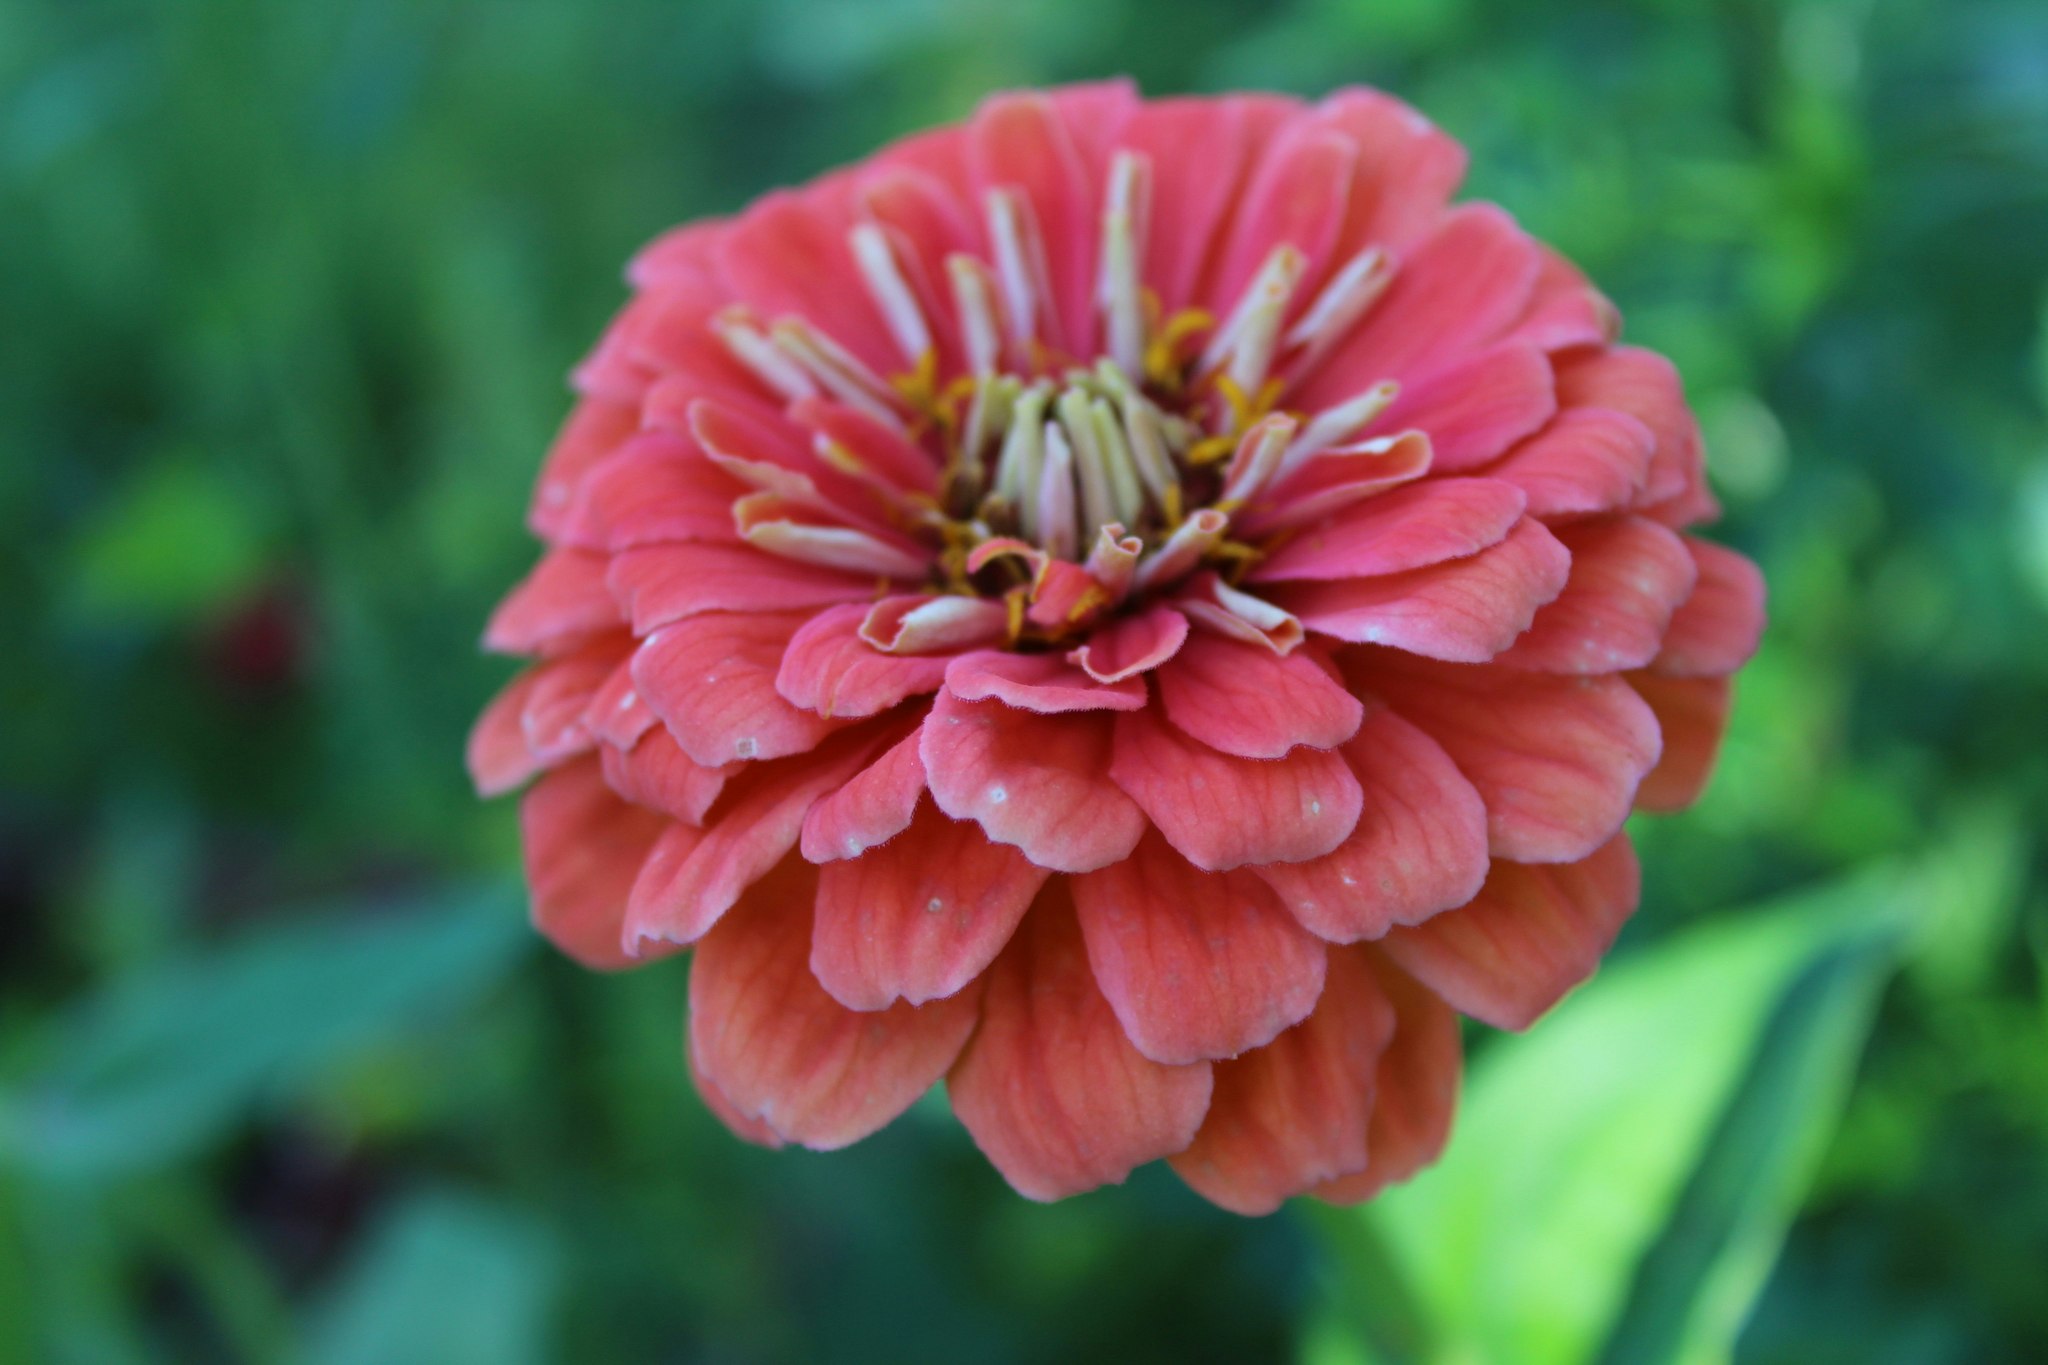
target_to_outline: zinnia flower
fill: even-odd
[[[705,1102],[745,1139],[834,1149],[880,1129],[942,1078],[954,1113],[1017,1191],[1048,1200],[1117,1180],[1157,1157],[1218,1205],[1260,1213],[1299,1193],[1353,1202],[1429,1163],[1444,1143],[1460,1077],[1459,1015],[1519,1030],[1593,970],[1639,896],[1626,815],[1687,805],[1709,774],[1737,669],[1760,631],[1762,582],[1749,561],[1679,530],[1712,515],[1697,428],[1665,359],[1616,344],[1617,314],[1574,268],[1490,204],[1450,204],[1467,159],[1458,144],[1394,98],[1354,88],[1312,105],[1268,94],[1144,102],[1124,83],[995,96],[966,125],[914,136],[845,171],[659,238],[630,267],[633,298],[574,377],[579,400],[541,473],[530,522],[548,549],[489,624],[489,648],[536,658],[479,721],[469,762],[487,794],[533,782],[520,813],[537,926],[581,962],[616,968],[693,947],[687,1058]]]

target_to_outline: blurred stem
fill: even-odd
[[[34,1359],[34,1336],[31,1326],[30,1264],[17,1192],[11,1180],[0,1176],[0,1365],[26,1365]]]
[[[235,1357],[248,1362],[288,1362],[296,1359],[288,1304],[269,1269],[222,1219],[209,1193],[195,1189],[188,1179],[171,1178],[148,1183],[129,1208],[144,1247],[184,1273]]]

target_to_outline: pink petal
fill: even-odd
[[[1395,574],[1469,556],[1502,541],[1523,517],[1524,496],[1515,486],[1492,479],[1452,478],[1427,480],[1391,490],[1283,542],[1270,556],[1258,563],[1249,576],[1250,582],[1357,579]]]
[[[1229,99],[1184,98],[1153,101],[1142,105],[1124,127],[1119,142],[1148,159],[1152,178],[1149,230],[1143,253],[1143,276],[1169,314],[1191,304],[1210,244],[1237,193],[1249,143],[1249,123],[1244,101]]]
[[[1140,709],[1146,702],[1145,685],[1139,678],[1108,684],[1099,682],[1062,657],[1049,654],[1024,655],[998,650],[983,650],[957,656],[947,668],[947,691],[964,701],[997,700],[1008,706],[1047,715],[1075,711]]]
[[[821,188],[807,191],[779,191],[756,202],[734,225],[718,249],[721,275],[768,322],[788,315],[805,319],[879,373],[898,363],[898,350],[864,288],[848,286],[861,278],[847,238],[852,221],[841,191]]]
[[[804,564],[738,545],[654,545],[629,550],[612,558],[607,576],[612,593],[630,614],[635,634],[647,635],[665,625],[708,612],[784,611],[868,600],[876,593],[875,579]]]
[[[943,680],[948,659],[942,656],[902,656],[883,653],[861,637],[861,630],[872,609],[858,602],[830,608],[807,621],[790,639],[780,661],[773,685],[787,703],[823,717],[857,717],[878,714],[913,696],[934,692]]]
[[[977,222],[965,201],[948,184],[919,168],[897,165],[880,167],[860,178],[859,196],[864,218],[883,226],[906,279],[932,331],[942,373],[957,373],[965,364],[950,299],[940,287],[945,278],[945,259],[954,252],[986,257]]]
[[[1686,492],[1691,468],[1699,462],[1700,435],[1697,422],[1684,400],[1682,384],[1673,364],[1660,354],[1632,347],[1616,347],[1560,359],[1556,372],[1559,403],[1566,407],[1590,406],[1617,410],[1643,421],[1656,441],[1642,496],[1645,503],[1663,502]]]
[[[1499,660],[1503,665],[1563,673],[1609,673],[1642,666],[1656,656],[1675,607],[1693,593],[1696,570],[1682,540],[1672,531],[1640,517],[1599,519],[1561,527],[1556,534],[1572,554],[1571,576],[1562,594],[1538,613],[1530,629]]]
[[[580,543],[611,551],[664,542],[701,541],[734,542],[733,503],[748,489],[702,456],[689,444],[664,431],[640,434],[593,470],[582,486],[575,512],[574,531]]]
[[[520,720],[527,748],[540,763],[550,766],[590,749],[595,742],[585,716],[597,692],[630,654],[633,641],[625,632],[611,632],[593,639],[573,652],[539,665]]]
[[[600,743],[623,749],[631,748],[648,730],[658,724],[658,719],[640,696],[633,681],[629,658],[615,668],[606,681],[591,698],[584,720]]]
[[[1083,873],[1127,857],[1144,829],[1144,816],[1109,777],[1111,734],[1109,717],[1094,714],[1038,715],[995,701],[964,701],[948,688],[940,693],[922,729],[921,752],[931,792],[940,809],[953,818],[976,820],[990,839],[1019,847],[1035,864],[1060,871]]]
[[[1098,628],[1082,645],[1068,653],[1067,660],[1100,684],[1114,684],[1141,677],[1174,657],[1188,637],[1188,620],[1182,613],[1162,604]]]
[[[1027,618],[1033,624],[1063,631],[1079,627],[1114,604],[1102,586],[1082,565],[1059,559],[1041,559],[1036,569]]]
[[[919,799],[926,789],[919,730],[914,728],[831,794],[814,804],[804,818],[801,837],[803,857],[814,863],[853,858],[894,838],[910,826]]]
[[[698,764],[683,752],[667,729],[655,725],[627,748],[605,745],[599,750],[606,782],[624,799],[670,816],[688,825],[699,826],[741,764],[708,767]]]
[[[581,484],[587,473],[625,441],[640,426],[637,404],[590,397],[579,401],[565,420],[541,467],[528,515],[528,523],[538,537],[553,543],[563,534]]]
[[[1074,914],[1055,880],[988,973],[980,1026],[948,1075],[947,1089],[954,1111],[989,1160],[1021,1195],[1048,1202],[1125,1178],[1133,1168],[1186,1147],[1202,1121],[1212,1089],[1210,1065],[1162,1066],[1135,1050],[1094,980]]]
[[[1336,91],[1314,107],[1315,120],[1344,133],[1360,148],[1360,171],[1354,186],[1352,209],[1341,256],[1375,245],[1400,251],[1432,229],[1463,178],[1468,160],[1463,146],[1403,101],[1376,90],[1353,87]]]
[[[1643,776],[1655,765],[1661,748],[1655,717],[1620,677],[1562,677],[1505,670],[1449,667],[1384,655],[1346,667],[1353,685],[1379,694],[1444,748],[1486,802],[1492,855],[1524,862],[1568,862],[1587,856],[1619,830]]]
[[[968,128],[970,162],[979,190],[1006,187],[1021,189],[1031,204],[1044,239],[1052,298],[1041,302],[1046,311],[1040,336],[1073,356],[1086,356],[1092,351],[1094,332],[1093,292],[1099,185],[1091,183],[1066,123],[1059,116],[1051,100],[1038,91],[997,94],[983,103]]]
[[[847,1008],[877,1011],[900,999],[916,1004],[953,995],[980,975],[1006,943],[1050,874],[1012,847],[989,842],[974,823],[951,820],[924,802],[906,831],[855,858],[826,862],[820,873],[811,967],[824,989]]]
[[[873,484],[828,465],[817,453],[813,433],[779,413],[746,410],[723,402],[693,401],[683,418],[684,429],[700,445],[713,465],[754,491],[772,494],[823,512],[829,521],[861,529],[881,539],[910,545],[890,519],[888,507]],[[649,412],[650,426],[661,420],[659,414]]]
[[[1549,421],[1557,410],[1551,365],[1543,353],[1525,342],[1509,342],[1460,358],[1403,387],[1398,397],[1370,428],[1384,433],[1416,428],[1428,433],[1434,454],[1432,469],[1439,474],[1467,472],[1493,459]]]
[[[730,225],[724,219],[700,219],[666,231],[638,251],[630,261],[626,273],[627,280],[636,290],[646,290],[679,280],[705,280],[716,277],[716,249]]]
[[[1286,913],[1263,883],[1246,871],[1217,874],[1196,870],[1154,832],[1141,841],[1131,858],[1072,880],[1072,893],[1096,980],[1137,1051],[1155,1061],[1171,1065],[1232,1057],[1265,1044],[1309,1014],[1323,988],[1325,948]]]
[[[1512,336],[1551,352],[1612,343],[1620,333],[1622,319],[1612,303],[1588,282],[1584,274],[1553,249],[1541,246],[1542,266],[1524,317],[1514,325]]]
[[[1339,345],[1289,405],[1312,411],[1340,402],[1387,379],[1406,380],[1495,339],[1520,315],[1530,297],[1541,264],[1537,248],[1503,211],[1491,205],[1472,202],[1447,213],[1435,231],[1397,270],[1389,286],[1349,339]]]
[[[1498,544],[1470,556],[1398,574],[1334,582],[1274,585],[1269,591],[1275,603],[1297,615],[1310,630],[1353,643],[1382,644],[1430,658],[1469,663],[1483,662],[1506,650],[1531,623],[1538,609],[1555,598],[1565,585],[1570,567],[1569,553],[1542,524],[1525,518]]]
[[[1295,312],[1305,305],[1330,264],[1344,226],[1359,149],[1349,137],[1303,118],[1281,132],[1260,155],[1237,202],[1233,229],[1212,286],[1213,304],[1222,314],[1234,308],[1268,256],[1280,245],[1290,245],[1305,256],[1308,265],[1295,292]]]
[[[927,450],[911,441],[902,429],[858,409],[819,399],[805,399],[792,406],[791,417],[796,422],[817,432],[819,439],[832,443],[850,460],[894,488],[905,492],[924,492],[933,487],[941,470]]]
[[[762,1121],[784,1139],[823,1151],[843,1147],[884,1127],[930,1088],[954,1062],[976,1023],[979,992],[968,991],[920,1008],[902,1004],[878,1013],[849,1011],[820,988],[808,965],[815,869],[793,858],[699,943],[690,974],[690,1055],[695,1065],[742,1116]]]
[[[1462,1049],[1458,1017],[1443,1001],[1376,953],[1362,952],[1396,1015],[1392,1040],[1381,1054],[1375,1078],[1373,1110],[1367,1138],[1368,1164],[1363,1171],[1321,1184],[1309,1192],[1317,1198],[1334,1204],[1354,1204],[1370,1198],[1389,1185],[1407,1180],[1439,1157],[1448,1139],[1460,1087]]]
[[[525,580],[495,609],[484,637],[484,647],[497,653],[520,654],[560,653],[591,634],[620,624],[620,610],[606,586],[606,557],[578,550],[556,550],[546,553]]]
[[[1736,552],[1690,535],[1683,539],[1698,567],[1698,585],[1673,616],[1654,666],[1658,672],[1675,675],[1719,675],[1734,672],[1755,653],[1765,621],[1765,589],[1762,575],[1753,562]]]
[[[1262,647],[1206,633],[1195,636],[1157,677],[1167,717],[1176,727],[1219,752],[1254,759],[1278,759],[1299,744],[1320,749],[1334,748],[1357,732],[1364,709],[1315,654],[1305,650],[1281,657]]]
[[[572,369],[571,385],[579,395],[622,405],[638,406],[654,377],[652,369],[632,355],[632,334],[648,315],[662,306],[662,300],[643,295],[632,298],[614,317],[591,352]]]
[[[1615,510],[1633,503],[1643,486],[1656,440],[1642,421],[1619,411],[1595,407],[1572,407],[1560,413],[1546,428],[1485,470],[1487,477],[1515,484],[1527,494],[1529,515],[1549,519]]]
[[[1085,174],[1092,183],[1099,183],[1106,175],[1112,148],[1120,142],[1123,128],[1144,104],[1135,82],[1126,76],[1097,81],[1066,84],[1044,92],[1071,136],[1082,159]]]
[[[783,1139],[764,1121],[742,1113],[720,1090],[705,1077],[687,1046],[684,1048],[687,1073],[703,1104],[732,1133],[746,1142],[773,1150],[785,1146]]]
[[[1364,793],[1361,816],[1352,836],[1329,855],[1301,863],[1265,865],[1254,869],[1305,927],[1329,941],[1343,943],[1381,937],[1392,925],[1417,923],[1470,900],[1478,891],[1489,867],[1486,808],[1478,793],[1434,739],[1390,710],[1377,710],[1343,749]]]
[[[792,635],[805,618],[798,613],[764,614],[712,613],[675,623],[648,636],[633,659],[633,676],[639,692],[693,760],[709,767],[732,761],[768,760],[809,751],[836,727],[817,713],[795,707],[776,690],[776,677]]]
[[[638,399],[642,426],[679,432],[683,429],[672,418],[694,401],[705,399],[772,417],[786,401],[734,357],[710,324],[734,302],[722,285],[710,290],[699,285],[681,296],[665,291],[661,297],[637,299],[625,318],[624,359],[641,375]],[[589,365],[576,373],[578,384],[587,387],[592,379]]]
[[[513,791],[538,773],[546,766],[536,759],[526,744],[521,717],[540,670],[536,668],[521,673],[509,682],[490,703],[470,731],[465,754],[467,770],[479,796],[490,797]]]
[[[562,951],[588,967],[610,971],[636,965],[637,959],[623,951],[621,930],[629,893],[644,861],[668,822],[657,814],[623,802],[605,783],[594,758],[584,758],[547,774],[527,792],[519,808],[526,877],[535,927]]]
[[[648,942],[692,943],[703,935],[797,844],[808,811],[820,797],[844,784],[868,761],[883,736],[875,727],[862,727],[833,737],[813,753],[775,763],[749,765],[732,781],[719,818],[703,831],[673,823],[651,852],[632,890],[625,927],[629,944],[643,948]]]
[[[1222,871],[1248,864],[1303,861],[1332,851],[1353,831],[1360,813],[1361,789],[1340,754],[1299,747],[1280,760],[1262,761],[1221,754],[1175,729],[1152,709],[1117,716],[1111,777],[1138,805],[1170,843],[1200,869]]]
[[[1375,496],[1420,478],[1430,470],[1433,454],[1427,436],[1417,430],[1328,450],[1307,460],[1300,469],[1231,520],[1240,536],[1263,537],[1318,523]]]
[[[1662,755],[1656,767],[1644,778],[1636,796],[1637,808],[1655,812],[1673,812],[1691,805],[1704,790],[1712,774],[1729,713],[1732,688],[1727,677],[1674,677],[1652,672],[1629,673],[1629,683],[1655,713],[1662,737]]]
[[[1187,1149],[1169,1158],[1174,1169],[1198,1194],[1235,1213],[1256,1216],[1274,1212],[1286,1198],[1367,1167],[1377,1073],[1396,1028],[1396,1015],[1361,952],[1330,952],[1328,982],[1313,1013],[1265,1046],[1216,1067],[1213,1096],[1203,1126]]]
[[[1421,926],[1396,928],[1382,941],[1386,955],[1458,1011],[1501,1029],[1524,1030],[1595,969],[1639,899],[1640,869],[1628,837],[1621,833],[1579,862],[1537,865],[1498,861],[1479,895],[1467,906],[1435,917]]]

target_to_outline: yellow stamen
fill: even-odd
[[[1183,385],[1187,358],[1182,354],[1183,343],[1215,326],[1215,316],[1198,307],[1179,310],[1160,325],[1148,325],[1148,340],[1144,353],[1144,380],[1166,392],[1178,392]],[[1148,323],[1155,321],[1159,308],[1157,297],[1147,290]]]
[[[1067,613],[1068,624],[1078,623],[1098,608],[1112,605],[1113,598],[1098,584],[1091,584],[1076,600]]]
[[[1021,586],[1005,593],[1006,621],[1007,642],[1013,645],[1021,638],[1025,623],[1027,588]]]

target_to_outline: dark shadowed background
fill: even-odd
[[[0,23],[0,1361],[514,1362],[1028,1360],[2011,1362],[2048,1360],[2048,900],[2038,839],[2048,773],[2048,15],[2037,0],[1310,1],[1252,6],[1209,0],[703,0],[673,4],[15,0]],[[1773,630],[1743,684],[1722,773],[1698,810],[1643,829],[1647,895],[1609,970],[1528,1039],[1474,1038],[1474,1086],[1450,1161],[1377,1211],[1238,1220],[1208,1208],[1163,1171],[1048,1209],[1012,1196],[934,1098],[852,1152],[764,1154],[730,1139],[694,1100],[679,1060],[684,964],[598,979],[544,952],[523,928],[512,805],[474,802],[460,768],[465,726],[510,667],[475,648],[488,608],[533,557],[521,513],[574,362],[621,300],[620,266],[644,239],[968,110],[988,89],[1124,71],[1153,92],[1375,83],[1405,95],[1473,148],[1472,184],[1578,259],[1623,307],[1630,337],[1675,356],[1705,424],[1729,541],[1760,558],[1773,584]]]

